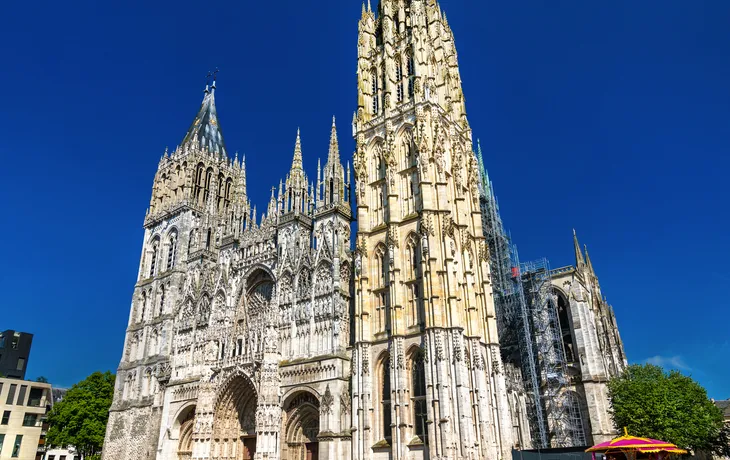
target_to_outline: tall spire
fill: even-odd
[[[589,255],[588,250],[586,245],[584,245],[585,256],[586,262],[587,267],[590,273],[594,274],[594,272],[591,260]]]
[[[573,229],[574,243],[575,256],[576,260],[576,267],[581,268],[585,265],[585,261],[582,254],[575,229]]]
[[[199,110],[184,138],[181,146],[190,146],[194,145],[199,148],[206,149],[217,156],[227,156],[227,152],[217,114],[215,103],[216,80],[214,79],[210,88],[207,84],[204,93],[204,97]]]
[[[303,163],[301,146],[300,131],[299,127],[297,130],[297,134],[294,154],[292,166],[292,171],[299,170],[303,170]]]
[[[339,151],[335,120],[335,116],[333,116],[332,121],[331,134],[329,148],[328,159],[328,163],[331,167],[335,164],[339,164],[340,161],[339,156]]]

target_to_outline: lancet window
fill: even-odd
[[[175,264],[176,260],[177,242],[177,234],[178,233],[174,232],[169,236],[168,249],[167,265],[166,269],[169,270],[173,268]]]
[[[420,350],[413,355],[411,366],[411,394],[413,413],[414,434],[419,437],[426,444],[428,444],[427,415],[426,386],[426,381],[424,359],[423,351]]]
[[[200,206],[202,205],[201,198],[201,194],[203,187],[203,181],[204,179],[203,174],[204,166],[201,162],[196,168],[195,176],[194,193],[194,200],[197,205]]]
[[[408,94],[409,98],[413,99],[414,95],[414,86],[415,80],[414,65],[413,58],[410,52],[406,54],[407,77],[408,85]]]
[[[159,240],[155,239],[152,244],[150,254],[149,277],[153,277],[156,272],[156,267],[159,249]]]
[[[377,115],[379,108],[379,95],[378,74],[377,69],[374,67],[371,71],[371,81],[372,85],[371,89],[372,97],[372,111],[373,115]]]
[[[381,381],[381,419],[382,438],[389,442],[391,441],[392,435],[392,427],[391,408],[392,404],[391,397],[390,359],[388,355],[382,362]]]

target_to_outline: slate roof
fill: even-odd
[[[715,405],[722,410],[725,419],[730,419],[730,399],[728,400],[719,400],[714,401]]]

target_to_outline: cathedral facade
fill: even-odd
[[[144,222],[142,252],[104,445],[103,459],[266,459],[279,460],[356,459],[507,459],[522,433],[515,426],[508,384],[511,370],[502,364],[489,255],[480,212],[480,174],[466,112],[453,33],[436,0],[382,0],[375,11],[363,5],[358,34],[357,105],[352,124],[356,147],[353,157],[353,178],[341,161],[334,118],[326,162],[313,181],[305,174],[301,137],[297,131],[290,171],[272,191],[270,201],[259,217],[248,198],[245,161],[227,152],[215,104],[216,82],[206,88],[203,102],[180,146],[162,156],[153,183],[152,198]],[[357,220],[357,236],[351,235],[351,223]]]
[[[179,148],[162,157],[154,181],[152,198],[145,222],[144,244],[104,447],[104,459],[273,458],[338,458],[349,454],[350,403],[349,388],[350,298],[352,274],[350,185],[340,160],[334,119],[327,161],[313,182],[304,173],[301,140],[297,132],[291,168],[259,220],[247,197],[245,160],[229,159],[215,108],[215,82],[206,91],[202,106]]]

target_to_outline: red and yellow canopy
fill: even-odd
[[[652,439],[633,436],[628,435],[626,428],[624,428],[624,435],[614,438],[613,440],[598,444],[586,450],[586,452],[600,452],[605,453],[613,451],[624,451],[631,450],[646,453],[664,452],[675,453],[687,453],[687,451],[678,447],[674,444],[659,440]]]

